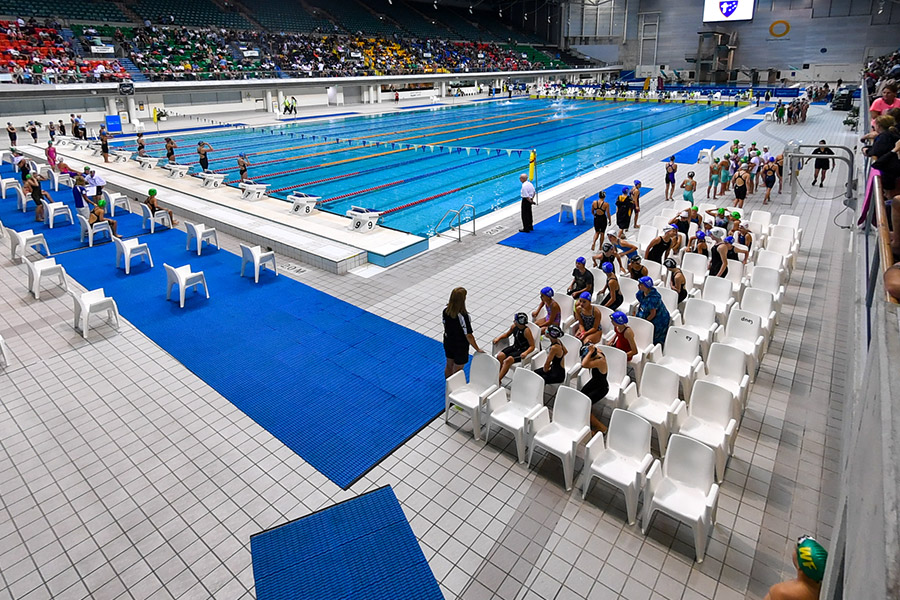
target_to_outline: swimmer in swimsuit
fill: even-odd
[[[605,200],[605,191],[600,191],[598,195],[598,199],[593,201],[591,208],[591,212],[594,218],[594,236],[592,241],[591,250],[595,251],[598,238],[603,239],[611,217],[609,205]]]
[[[731,164],[730,157],[727,153],[721,162],[719,171],[721,186],[721,190],[719,195],[724,195],[727,190],[728,192],[729,184],[731,177]]]
[[[765,185],[766,189],[763,205],[768,204],[771,192],[775,184],[777,177],[777,167],[775,163],[775,157],[770,157],[768,162],[763,167],[761,171],[761,176]]]
[[[712,198],[717,199],[717,192],[720,175],[720,159],[716,158],[709,168],[709,184],[707,190],[707,197],[709,200],[711,190],[713,194]]]
[[[697,182],[693,179],[695,174],[693,171],[688,173],[688,179],[682,182],[681,187],[684,191],[683,192],[683,199],[688,202],[692,205],[694,204],[694,199],[693,194],[697,186]]]
[[[665,167],[665,200],[669,201],[674,199],[675,183],[676,185],[675,175],[677,171],[677,165],[675,162],[675,157],[671,156]]]

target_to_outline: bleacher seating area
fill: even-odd
[[[252,16],[262,25],[271,31],[278,32],[330,33],[335,31],[336,25],[327,19],[322,13],[315,9],[311,12],[298,5],[286,11],[284,0],[255,0],[252,4]]]
[[[32,17],[41,18],[60,18],[74,20],[110,22],[125,22],[129,20],[114,2],[98,0],[3,0],[0,4],[0,15],[4,16],[28,18]]]
[[[159,23],[165,23],[168,17],[171,24],[175,24],[196,27],[211,26],[229,28],[249,28],[250,24],[242,15],[236,12],[225,12],[209,0],[192,0],[188,2],[180,0],[137,0],[130,8],[143,19]]]
[[[334,0],[310,0],[309,4],[330,14],[349,33],[361,32],[367,35],[375,35],[389,37],[395,35],[401,36],[406,35],[404,31],[389,21],[378,17],[361,4],[351,0],[347,0],[343,2],[334,2]]]

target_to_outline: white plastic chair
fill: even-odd
[[[779,272],[782,286],[789,280],[789,272],[786,265],[787,259],[781,254],[765,249],[758,251],[755,262],[754,267],[765,267],[774,269]],[[749,272],[747,278],[749,281]]]
[[[799,216],[793,215],[786,215],[784,214],[779,216],[778,225],[787,226],[795,230],[797,243],[802,245],[802,236],[803,230],[800,226],[801,222]]]
[[[561,203],[559,211],[558,221],[562,222],[563,214],[568,212],[572,214],[573,222],[577,226],[577,212],[580,212],[582,217],[582,221],[585,221],[584,203],[587,197],[583,195],[576,199],[571,199]]]
[[[193,287],[196,293],[198,286],[202,285],[206,294],[206,298],[209,299],[209,294],[204,272],[192,272],[190,265],[186,265],[176,268],[164,263],[164,266],[167,274],[166,293],[166,300],[171,300],[171,290],[173,285],[179,286],[179,292],[180,308],[184,307],[186,287]]]
[[[621,490],[625,495],[628,524],[633,524],[636,520],[639,495],[644,485],[646,474],[653,461],[650,451],[652,431],[650,423],[638,415],[616,408],[612,414],[605,444],[603,433],[597,433],[587,445],[584,474],[582,484],[582,499],[586,498],[592,481],[595,477]]]
[[[140,257],[142,264],[146,256],[151,268],[154,266],[151,254],[147,244],[139,242],[138,238],[123,239],[115,237],[113,238],[116,248],[116,268],[119,268],[120,263],[124,258],[124,268],[126,275],[130,274],[131,260],[136,257]]]
[[[27,212],[29,203],[35,203],[30,194],[25,194],[21,187],[16,187],[18,188],[13,188],[16,193],[17,203],[17,207],[22,213]]]
[[[784,257],[786,266],[790,271],[795,267],[797,253],[796,255],[792,241],[784,238],[770,237],[766,240],[765,249],[767,250],[776,253]]]
[[[706,362],[706,373],[699,372],[697,381],[706,381],[717,385],[729,391],[737,401],[739,409],[734,416],[737,421],[741,421],[741,413],[747,402],[747,397],[750,381],[747,366],[747,356],[739,349],[716,342],[711,345],[710,354]]]
[[[520,362],[512,364],[511,371],[521,367],[530,368],[533,357],[537,354],[540,349],[541,337],[541,330],[536,324],[529,322],[526,327],[531,331],[535,344],[535,349],[526,357],[522,358]],[[510,336],[501,339],[497,344],[493,344],[491,354],[495,357],[504,349],[510,346],[512,342]]]
[[[513,433],[516,443],[518,459],[520,463],[524,463],[526,458],[525,420],[534,416],[543,407],[544,381],[540,376],[526,369],[518,369],[514,371],[509,392],[502,386],[488,397],[488,416],[486,426],[485,441],[489,441],[492,425]]]
[[[105,233],[109,238],[113,238],[109,223],[105,221],[98,221],[91,225],[83,215],[78,214],[77,217],[80,227],[80,240],[82,244],[87,236],[89,247],[92,247],[94,243],[94,239],[98,234]]]
[[[277,268],[274,252],[263,252],[260,246],[251,247],[241,244],[242,258],[240,276],[244,277],[245,268],[247,264],[252,264],[255,283],[258,283],[260,271],[264,268],[266,264],[270,264],[272,269],[277,277]]]
[[[656,287],[657,291],[660,293],[663,303],[670,315],[671,323],[673,325],[680,325],[682,321],[681,313],[679,309],[678,298],[678,293],[667,287],[666,288],[664,283]]]
[[[669,222],[672,218],[662,214],[653,217],[650,222],[651,226],[659,230],[663,230],[665,228],[669,226]]]
[[[706,278],[703,287],[701,299],[712,303],[715,307],[717,319],[720,323],[724,323],[726,317],[735,301],[732,283],[726,279],[719,277],[713,277],[711,276]]]
[[[693,286],[699,289],[702,288],[709,271],[709,259],[704,255],[693,252],[687,252],[682,256],[681,267],[682,271],[691,273],[693,277]]]
[[[651,423],[656,431],[659,444],[660,456],[665,455],[669,433],[674,423],[674,414],[680,400],[678,396],[679,378],[675,372],[654,363],[648,363],[645,367],[644,372],[640,379],[640,395],[634,381],[624,390],[624,408],[630,412],[637,414]]]
[[[44,209],[44,223],[48,225],[50,229],[54,229],[54,221],[57,216],[65,216],[68,220],[68,224],[73,224],[72,212],[66,204],[61,202],[55,202],[49,203],[44,199],[42,197],[41,202]]]
[[[609,390],[603,401],[613,409],[622,408],[623,404],[622,399],[624,390],[632,382],[627,373],[627,357],[626,353],[612,346],[604,346],[602,349],[607,361],[607,379]],[[582,369],[576,382],[580,391],[591,378],[590,369]],[[602,406],[598,406],[595,415],[599,420],[602,415]]]
[[[530,467],[535,447],[539,447],[559,457],[563,464],[565,485],[567,491],[572,489],[578,445],[590,435],[589,417],[591,406],[590,399],[582,393],[570,387],[560,386],[557,391],[552,418],[547,407],[543,406],[534,414],[525,418],[525,431],[528,441],[528,457],[527,462]]]
[[[480,439],[482,424],[482,414],[487,412],[487,397],[498,389],[500,364],[497,359],[485,353],[476,353],[472,360],[468,383],[464,371],[458,371],[446,379],[445,394],[445,424],[449,419],[451,406],[457,406],[466,413],[471,415],[475,441]]]
[[[642,257],[644,255],[649,245],[654,239],[660,235],[659,231],[656,227],[644,225],[638,230],[636,245],[639,247],[639,253]]]
[[[692,438],[710,447],[716,453],[716,481],[720,483],[724,480],[724,474],[728,458],[732,454],[737,432],[737,422],[733,416],[736,402],[731,393],[721,387],[706,381],[698,381],[692,394],[692,398],[689,404],[682,403],[676,411],[676,433]]]
[[[750,217],[749,222],[761,225],[766,232],[768,230],[772,223],[772,213],[764,210],[752,210]]]
[[[191,242],[195,241],[197,253],[200,257],[202,250],[202,246],[204,241],[211,245],[215,244],[216,248],[219,248],[217,237],[217,232],[215,228],[207,228],[202,224],[195,224],[185,221],[186,231],[187,235],[186,242],[186,249],[191,251]],[[274,252],[273,254],[273,264],[274,262]]]
[[[172,227],[171,220],[167,211],[161,210],[151,213],[150,207],[144,203],[140,203],[142,214],[142,228],[147,230],[149,224],[150,234],[154,233],[156,224],[170,228]]]
[[[692,331],[681,327],[670,327],[661,354],[654,362],[673,371],[679,376],[684,400],[689,401],[693,383],[699,373],[703,371],[703,362],[701,356],[700,336]]]
[[[579,352],[582,345],[581,341],[572,335],[567,334],[562,337],[561,341],[567,352],[563,359],[563,367],[565,370],[565,378],[561,385],[568,386],[578,374],[581,369],[581,359]],[[543,367],[547,358],[548,349],[544,349],[534,355],[530,363],[531,369],[537,369]]]
[[[112,193],[104,189],[102,193],[103,196],[106,201],[111,217],[115,217],[116,208],[119,207],[123,208],[126,212],[130,212],[130,206],[128,198],[121,194],[113,192]]]
[[[667,275],[667,271],[662,264],[652,260],[646,259],[642,259],[641,264],[648,269],[648,274],[658,285],[662,285],[663,280]]]
[[[661,464],[657,459],[650,468],[644,489],[644,504],[642,522],[642,531],[646,535],[653,517],[658,510],[692,527],[694,533],[697,562],[701,563],[705,557],[709,535],[715,523],[719,488],[715,481],[715,454],[709,447],[688,437],[676,434],[672,436],[670,452]]]
[[[114,328],[118,329],[119,325],[119,315],[117,305],[114,299],[106,296],[103,289],[100,288],[95,290],[89,291],[79,294],[73,294],[74,306],[74,327],[81,330],[83,338],[87,339],[90,326],[90,315],[107,312],[107,319],[115,322]]]
[[[765,246],[768,238],[769,227],[752,221],[750,221],[745,223],[747,228],[753,234],[753,243],[751,251],[751,258],[754,252],[760,248]]]
[[[769,233],[770,238],[779,238],[791,241],[792,245],[792,251],[796,253],[799,249],[798,231],[793,227],[786,225],[771,225]]]
[[[636,295],[639,290],[639,284],[629,276],[621,276],[617,279],[623,296],[623,301],[618,310],[626,313],[630,315],[634,313],[638,305]]]
[[[3,363],[6,367],[10,366],[11,362],[10,356],[5,342],[2,336],[0,336],[0,359],[2,359]]]
[[[18,249],[21,248],[21,254],[20,258],[24,261],[27,248],[33,247],[37,250],[39,246],[43,247],[45,254],[49,255],[50,251],[43,233],[35,234],[32,229],[19,232],[7,227],[7,232],[9,235],[11,254],[11,258],[14,262],[17,259]]]
[[[561,294],[555,297],[560,307],[560,318],[561,328],[565,330],[569,328],[576,320],[574,313],[574,299],[567,294]]]
[[[762,322],[761,316],[734,307],[730,313],[725,327],[717,331],[718,342],[738,348],[748,356],[748,367],[751,383],[755,381],[755,376],[762,358],[762,353],[765,339],[763,335]]]
[[[733,296],[737,299],[739,299],[746,283],[745,278],[745,269],[744,265],[740,260],[728,259],[727,273],[724,278],[732,283]]]
[[[628,325],[632,328],[638,352],[631,360],[630,363],[634,369],[636,377],[639,381],[642,376],[644,366],[650,361],[659,349],[659,345],[653,343],[654,328],[652,323],[641,318],[635,317],[629,317]]]
[[[21,184],[18,179],[12,178],[2,178],[0,181],[0,197],[5,198],[8,189],[17,189],[21,190]]]
[[[755,267],[751,274],[749,287],[763,290],[772,293],[775,305],[776,319],[777,324],[781,308],[785,289],[781,282],[779,273],[777,270],[765,267]]]
[[[24,261],[28,274],[28,288],[34,295],[36,299],[40,300],[40,292],[42,280],[47,277],[58,277],[60,286],[67,291],[66,271],[62,265],[57,264],[55,258],[47,258],[35,261]]]
[[[743,295],[739,308],[744,311],[760,316],[764,335],[763,353],[767,352],[768,343],[772,336],[774,331],[776,318],[776,313],[774,309],[774,296],[769,292],[763,290],[752,288],[748,288]]]

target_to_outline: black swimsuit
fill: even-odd
[[[622,303],[624,299],[619,287],[616,292],[616,297],[612,304],[608,304],[611,298],[611,295],[608,289],[606,296],[601,303],[603,305],[615,311]],[[617,277],[615,282],[618,284]]]
[[[650,248],[647,255],[647,259],[656,262],[661,263],[665,252],[671,249],[672,241],[661,240],[651,248]]]
[[[608,228],[608,222],[605,206],[596,207],[596,203],[592,207],[594,214],[594,228],[596,232],[602,233]]]
[[[526,329],[520,329],[516,327],[513,332],[513,344],[510,346],[503,349],[502,353],[508,357],[512,357],[516,363],[521,361],[521,354],[527,350],[530,345],[525,334]]]
[[[678,303],[683,302],[686,298],[688,294],[686,287],[686,285],[682,285],[681,289],[678,293]],[[675,286],[675,276],[682,272],[680,269],[671,273],[670,274],[670,286]]]
[[[563,356],[552,359],[549,370],[546,370],[542,367],[536,370],[535,373],[542,377],[547,384],[562,383],[565,379],[565,370],[562,365]]]
[[[584,386],[581,391],[590,399],[593,404],[604,400],[609,391],[608,374],[602,373],[596,368],[591,368],[591,378]]]

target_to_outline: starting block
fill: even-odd
[[[76,139],[72,141],[72,143],[76,150],[84,150],[88,148],[93,142],[88,140]]]
[[[159,159],[155,157],[144,157],[138,156],[134,159],[139,163],[142,170],[150,170],[158,163]]]
[[[346,216],[352,220],[351,230],[363,233],[367,233],[374,230],[382,213],[375,211],[371,211],[365,208],[353,206],[346,212]]]
[[[202,185],[206,188],[216,188],[220,186],[223,182],[226,174],[220,174],[204,172],[201,172],[196,175],[203,181]]]
[[[68,147],[72,145],[72,140],[67,136],[57,135],[54,142],[57,147]]]
[[[261,199],[265,194],[265,192],[269,184],[241,183],[240,182],[239,187],[242,191],[242,199],[244,200],[255,201]]]
[[[315,208],[318,201],[322,197],[303,194],[292,194],[287,197],[287,200],[292,202],[291,213],[299,215],[306,216],[310,215]]]
[[[168,177],[174,179],[183,178],[190,168],[191,167],[188,165],[168,164],[161,167],[169,170]]]
[[[125,151],[114,151],[113,153],[115,157],[115,162],[122,163],[126,162],[132,158],[133,152]]]
[[[95,156],[100,156],[102,152],[102,145],[98,143],[94,142],[93,142],[87,147],[92,150],[92,155]]]
[[[111,193],[104,189],[102,193],[104,199],[105,199],[110,212],[110,217],[115,217],[115,210],[117,206],[123,208],[127,212],[131,212],[129,202],[127,197],[119,193],[115,192]]]

